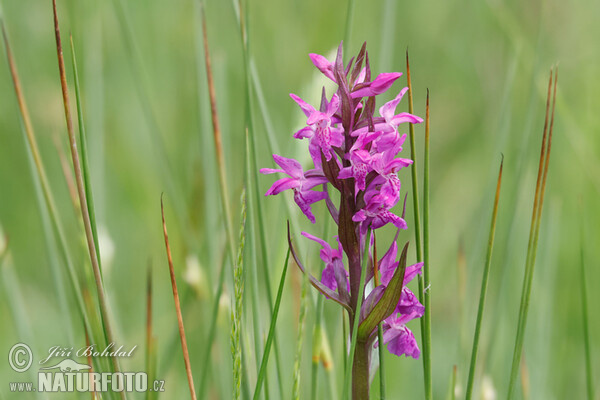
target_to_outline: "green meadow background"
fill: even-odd
[[[600,294],[596,289],[600,283],[600,98],[599,3],[594,1],[405,1],[355,1],[348,49],[355,55],[366,40],[373,72],[405,71],[405,50],[409,49],[416,114],[424,116],[426,88],[431,92],[431,279],[434,399],[445,399],[449,393],[453,365],[458,365],[457,395],[464,394],[498,166],[504,153],[504,175],[476,379],[476,398],[505,398],[509,379],[544,118],[546,90],[550,67],[559,64],[559,78],[552,154],[524,350],[528,390],[517,389],[517,399],[586,399],[580,267],[586,264],[592,367],[597,395],[600,391]],[[165,380],[164,400],[189,397],[162,233],[159,198],[164,191],[165,210],[196,389],[203,369],[208,369],[206,398],[231,398],[230,305],[233,294],[231,260],[225,259],[226,241],[204,63],[199,7],[195,0],[57,1],[73,107],[75,100],[68,40],[71,31],[78,59],[92,183],[100,236],[104,280],[118,344],[138,347],[133,357],[120,360],[125,372],[145,369],[146,276],[149,265],[153,272],[153,326],[157,349],[157,378]],[[3,260],[0,290],[0,354],[7,354],[14,342],[29,343],[39,361],[51,346],[83,347],[86,340],[65,273],[62,287],[72,313],[61,310],[50,266],[60,262],[39,210],[17,105],[3,47],[0,59],[0,225],[7,236],[10,255]],[[239,228],[241,191],[247,174],[258,181],[263,218],[258,221],[254,192],[250,192],[244,259],[245,290],[242,335],[247,384],[252,394],[257,374],[254,336],[262,347],[271,320],[266,291],[275,296],[286,253],[285,222],[293,211],[296,228],[320,236],[334,230],[323,205],[316,205],[317,225],[310,224],[291,203],[292,196],[262,197],[275,178],[247,170],[245,139],[246,101],[243,51],[235,8],[232,2],[207,0],[206,14],[235,238]],[[273,167],[270,148],[308,164],[306,144],[291,138],[305,117],[287,94],[293,92],[316,105],[322,85],[331,85],[308,60],[309,51],[330,56],[346,32],[347,1],[247,0],[248,44],[262,93],[253,92],[252,106],[258,166]],[[67,170],[72,174],[56,58],[51,1],[1,0],[2,12],[45,165],[79,278],[94,291],[80,215],[73,207],[59,152],[66,154]],[[281,383],[285,398],[291,398],[298,338],[302,277],[296,266],[290,263],[277,327]],[[343,380],[341,308],[325,300],[323,320],[333,355],[333,371],[318,370],[318,398],[339,398]],[[387,398],[423,399],[422,361],[386,355]],[[307,294],[300,369],[300,397],[310,399],[312,338],[317,294],[311,287]],[[219,269],[223,264],[227,272],[214,345],[208,366],[203,363]],[[0,399],[46,398],[8,392],[8,382],[31,379],[35,375],[14,373],[3,356],[0,362]],[[296,236],[301,258],[316,276],[322,269],[316,244]],[[411,240],[409,263],[415,262],[412,206],[409,201],[406,213],[409,230],[400,234],[401,243]],[[268,389],[270,398],[280,398],[274,352],[269,360]],[[417,126],[418,169],[422,173],[424,127]],[[266,230],[268,261],[262,258],[258,223]],[[377,241],[383,250],[394,232],[387,226]],[[400,173],[404,193],[411,190],[409,169]],[[407,82],[403,76],[387,96],[391,98]],[[269,266],[271,283],[265,286],[262,264]],[[421,344],[418,321],[408,324]],[[372,398],[380,391],[374,382]],[[408,141],[402,156],[409,157]]]

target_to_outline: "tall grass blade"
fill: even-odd
[[[85,191],[85,195],[88,206],[88,211],[94,243],[96,248],[97,260],[102,275],[102,268],[96,221],[96,216],[92,188],[89,167],[87,141],[82,106],[78,70],[72,34],[70,36],[70,46],[75,87],[76,101],[78,118],[79,136],[81,151],[81,162]]]
[[[262,200],[258,182],[259,172],[259,167],[256,153],[257,139],[257,135],[254,128],[252,84],[248,26],[248,5],[243,7],[241,0],[238,5],[238,12],[245,17],[239,20],[242,44],[245,79],[245,93],[246,101],[245,116],[249,138],[248,142],[249,146],[249,153],[248,172],[253,171],[251,180],[252,186],[248,186],[248,190],[254,193],[249,197],[254,198],[254,208],[256,212],[258,222],[257,225],[260,237],[260,246],[262,262],[262,272],[268,305],[270,314],[273,312],[273,300],[271,292],[270,263],[267,248],[267,237],[265,229],[266,225],[262,207]],[[283,390],[282,367],[280,359],[279,348],[277,336],[275,336],[273,345],[275,354],[276,369],[279,392],[280,397],[283,398],[284,394]]]
[[[161,196],[161,210],[163,231],[165,243],[169,269],[172,288],[178,322],[178,326],[181,342],[185,366],[191,398],[195,400],[196,396],[193,380],[186,337],[183,323],[179,295],[177,287],[172,258],[164,212],[164,205],[162,195]]]
[[[254,340],[256,369],[259,370],[260,366],[260,360],[259,355],[262,354],[261,347],[261,340],[262,336],[260,327],[261,327],[259,308],[259,301],[258,268],[255,230],[257,226],[252,209],[258,205],[255,203],[251,192],[248,200],[248,220],[246,238],[247,242],[246,249],[249,253],[251,262],[250,267],[246,269],[246,276],[250,278],[250,286]],[[249,192],[253,191],[253,177],[251,172],[252,168],[250,165],[250,139],[248,135],[248,130],[247,128],[245,137],[246,141],[246,186]],[[269,398],[268,382],[265,386],[265,399]],[[269,288],[267,285],[267,292],[270,293]],[[263,262],[263,266],[267,263]],[[258,222],[259,226],[262,223]]]
[[[99,265],[99,253],[97,252],[91,225],[84,185],[80,159],[77,147],[77,140],[73,129],[65,67],[56,4],[56,0],[52,0],[53,8],[54,24],[56,44],[60,78],[67,130],[72,159],[82,216],[90,259],[92,266],[99,304],[102,323],[108,343],[116,343],[113,333]],[[117,357],[111,357],[113,367],[115,372],[120,372],[119,363]],[[125,398],[125,392],[121,391],[121,398]]]
[[[244,281],[243,255],[245,240],[246,206],[245,190],[243,190],[241,201],[241,219],[239,237],[239,245],[237,258],[234,267],[234,306],[231,313],[232,326],[231,331],[231,350],[233,362],[233,399],[238,400],[241,394],[242,376],[245,371],[242,365],[242,344],[241,340],[242,328],[242,309],[243,303]]]
[[[220,301],[223,291],[226,268],[226,255],[224,255],[223,260],[218,277],[217,289],[213,301],[213,307],[211,313],[210,323],[208,333],[208,338],[206,343],[202,365],[204,366],[201,373],[199,390],[198,393],[200,398],[204,398],[204,394],[206,387],[206,380],[208,375],[211,351],[215,338]]]
[[[304,332],[306,320],[307,300],[307,293],[309,284],[308,275],[306,274],[302,274],[302,286],[300,300],[300,308],[298,318],[298,327],[296,349],[293,374],[292,399],[295,400],[299,400],[300,398],[301,365],[301,360],[304,338]]]
[[[410,158],[414,161],[411,167],[411,178],[413,207],[416,253],[416,261],[420,263],[423,259],[422,244],[421,222],[419,199],[418,173],[417,166],[417,157],[415,141],[414,125],[410,123],[409,128]],[[428,351],[425,347],[426,318],[422,317],[420,320],[421,337],[423,345],[423,365],[424,375],[425,395],[427,400],[431,400],[428,390],[429,383],[428,364],[428,355],[424,352]],[[414,114],[413,99],[413,93],[410,70],[409,55],[408,50],[406,52],[406,72],[408,89],[408,112]],[[418,297],[420,302],[424,304],[424,291],[425,287],[423,283],[423,278],[420,274],[417,278],[418,282]]]
[[[261,390],[266,374],[267,366],[271,347],[274,339],[277,320],[281,303],[289,259],[290,253],[290,249],[288,248],[281,276],[273,310],[271,317],[271,321],[264,351],[262,357],[261,364],[253,397],[254,400],[258,400],[260,395]]]
[[[424,290],[423,294],[425,310],[424,315],[421,319],[424,323],[423,344],[423,349],[425,394],[425,398],[429,400],[432,399],[432,380],[431,371],[432,367],[431,340],[431,321],[430,280],[429,233],[429,210],[430,188],[429,168],[430,164],[430,134],[429,101],[429,90],[427,90],[425,129],[424,175],[424,198],[423,221],[423,245],[424,255],[423,278]]]
[[[476,322],[468,379],[466,390],[466,399],[469,400],[472,398],[473,390],[473,386],[476,368],[477,357],[481,327],[486,297],[493,249],[500,193],[503,167],[503,156],[502,158],[497,183],[495,198],[494,202],[487,250],[479,300],[479,305]]]
[[[546,107],[546,112],[540,157],[531,224],[522,291],[517,330],[509,383],[507,398],[509,400],[513,398],[515,387],[517,380],[522,352],[530,298],[533,275],[537,250],[537,245],[543,202],[551,148],[556,92],[557,77],[555,77],[554,84],[554,96],[551,95],[553,71],[551,71],[549,80]],[[550,122],[550,127],[548,130],[548,124],[550,117],[550,105],[551,97],[553,98],[552,111],[552,116]]]
[[[588,301],[587,300],[587,285],[583,243],[583,233],[581,236],[580,261],[581,271],[580,275],[581,279],[580,283],[581,287],[582,317],[582,325],[584,340],[585,363],[586,377],[586,387],[588,400],[594,400],[594,387],[591,355],[592,353],[590,341],[589,326]]]
[[[206,25],[206,18],[202,1],[200,9],[201,14],[204,56],[207,82],[209,93],[213,131],[213,135],[219,175],[219,186],[221,195],[222,205],[226,220],[225,223],[230,258],[234,263],[235,257],[235,243],[233,235],[232,221],[225,160],[223,152],[221,131],[217,108],[216,93],[213,76]]]
[[[27,150],[30,157],[31,171],[34,183],[39,182],[45,206],[38,200],[38,204],[43,222],[47,214],[50,219],[53,234],[60,257],[66,267],[69,280],[75,296],[80,316],[89,330],[91,330],[90,319],[83,299],[81,286],[78,278],[68,249],[63,227],[58,213],[45,168],[42,161],[30,116],[21,85],[4,22],[1,18],[0,23],[9,68],[19,109],[24,136],[28,145]],[[66,300],[63,296],[64,292],[58,270],[53,268],[53,275],[57,288],[59,301],[66,314],[69,314]],[[55,262],[51,262],[51,266],[57,266]]]
[[[318,391],[318,370],[320,362],[322,358],[321,356],[323,344],[323,331],[322,324],[323,302],[324,296],[318,296],[316,305],[315,324],[313,328],[312,343],[311,385],[310,383],[311,393],[310,399],[315,399]]]
[[[152,265],[149,263],[147,271],[146,303],[146,359],[145,363],[146,365],[145,370],[148,375],[148,381],[153,382],[156,376],[156,340],[153,334],[153,320],[152,316],[153,310],[152,304],[153,292]],[[155,392],[148,390],[146,393],[146,400],[150,400],[155,398]]]

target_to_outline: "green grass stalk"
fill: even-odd
[[[202,364],[204,367],[201,373],[199,389],[198,394],[200,398],[205,398],[206,381],[209,369],[211,352],[215,338],[219,308],[219,305],[223,290],[225,278],[226,264],[226,256],[225,254],[218,277],[217,289],[213,301],[213,308],[212,308],[207,340]]]
[[[246,205],[245,190],[243,190],[241,197],[241,220],[240,224],[238,253],[236,261],[234,265],[234,305],[231,315],[232,322],[231,335],[231,350],[233,362],[233,398],[236,400],[240,399],[242,382],[242,376],[245,372],[242,363],[242,345],[241,341],[242,327],[243,296],[244,290],[244,280],[243,253],[245,241]]]
[[[523,346],[533,275],[537,250],[537,246],[541,216],[543,205],[545,186],[547,176],[552,137],[556,88],[556,78],[554,81],[554,99],[552,109],[552,119],[550,122],[550,129],[548,129],[548,124],[550,112],[550,105],[553,73],[551,72],[548,87],[546,107],[546,112],[543,135],[534,201],[531,224],[522,291],[517,330],[509,383],[507,395],[507,399],[511,400],[513,397],[518,375]]]
[[[300,300],[300,308],[298,318],[298,328],[295,357],[293,373],[292,400],[300,400],[300,395],[301,367],[302,352],[304,340],[304,333],[306,322],[306,314],[308,298],[308,289],[309,283],[308,278],[308,274],[302,274],[302,286]]]
[[[254,207],[250,210],[255,210],[258,222],[257,225],[260,237],[260,243],[262,272],[268,305],[270,314],[273,312],[273,300],[271,292],[270,264],[267,248],[267,237],[265,229],[266,223],[264,217],[262,206],[262,198],[259,187],[259,166],[256,152],[257,140],[257,135],[254,128],[252,82],[250,53],[248,29],[248,19],[247,14],[248,6],[242,7],[241,0],[238,6],[239,14],[245,16],[239,20],[243,54],[245,81],[245,95],[246,99],[245,116],[249,138],[247,142],[249,145],[249,152],[248,171],[253,171],[252,187],[248,186],[248,190],[252,192],[250,197],[254,199]],[[280,397],[284,398],[281,360],[277,336],[275,336],[273,345],[275,356],[277,379]]]
[[[425,398],[429,400],[433,398],[432,389],[432,380],[431,371],[432,367],[431,340],[431,294],[430,286],[429,227],[429,220],[430,178],[429,172],[430,162],[430,129],[429,106],[429,90],[427,90],[425,130],[424,174],[424,183],[423,238],[424,261],[423,272],[423,283],[425,288],[423,294],[425,310],[424,315],[421,319],[424,323],[423,344]]]
[[[84,185],[80,159],[77,147],[77,140],[73,128],[63,53],[56,4],[56,0],[52,0],[53,7],[54,25],[59,71],[65,115],[68,136],[80,205],[90,259],[94,275],[100,311],[101,319],[107,342],[110,343],[115,343],[106,299],[98,261],[99,257],[93,236]],[[115,372],[120,372],[119,363],[117,357],[111,357],[113,367]],[[122,399],[127,398],[124,391],[120,393]]]
[[[594,386],[592,368],[590,336],[589,331],[589,321],[586,278],[586,272],[584,256],[583,239],[583,233],[581,236],[580,259],[580,263],[581,271],[580,275],[581,279],[580,283],[581,287],[582,317],[582,325],[584,340],[584,350],[586,377],[586,385],[588,400],[594,400]]]
[[[423,260],[422,244],[421,223],[419,199],[418,174],[417,165],[414,125],[409,123],[409,129],[410,157],[413,161],[411,168],[411,177],[413,206],[414,224],[416,251],[416,259],[418,263]],[[426,318],[420,318],[421,337],[423,345],[423,355],[422,353],[423,362],[425,393],[426,400],[432,400],[428,390],[430,375],[430,369],[428,366],[428,357],[425,346]],[[413,100],[413,94],[410,70],[409,55],[407,49],[406,54],[406,72],[408,89],[408,113],[414,113]],[[417,277],[418,283],[418,297],[420,302],[424,304],[424,277],[420,275]]]
[[[32,166],[31,171],[34,183],[39,182],[45,205],[45,209],[39,200],[38,204],[43,221],[45,214],[49,217],[59,255],[66,267],[68,277],[77,303],[79,314],[88,330],[91,331],[90,317],[85,305],[81,287],[68,248],[63,226],[59,216],[56,204],[41,156],[28,109],[24,96],[15,61],[13,56],[4,21],[0,18],[0,27],[2,31],[8,65],[11,75],[21,119],[23,132],[28,145],[27,149]],[[62,283],[57,278],[60,272],[53,270],[53,275],[57,283],[58,297],[63,306],[67,315],[69,310],[65,308],[66,301],[63,297]]]
[[[162,195],[161,196],[161,210],[163,231],[168,262],[170,276],[174,300],[175,305],[179,331],[181,342],[188,384],[192,400],[196,400],[196,396],[190,362],[189,355],[183,321],[181,310],[180,300],[175,276],[172,258],[164,212],[164,205]]]
[[[96,219],[96,215],[93,195],[89,168],[88,155],[87,140],[83,115],[83,110],[81,100],[81,96],[78,71],[74,45],[72,35],[70,35],[70,46],[75,87],[77,112],[78,116],[79,138],[81,150],[81,162],[85,191],[85,195],[88,206],[88,211],[97,257],[97,261],[102,275],[102,268],[98,238]]]
[[[466,390],[466,400],[472,399],[474,381],[481,328],[486,297],[494,242],[497,217],[501,185],[503,166],[503,159],[502,157],[497,183],[495,198],[493,208],[488,244],[482,281],[479,301],[479,305],[476,322],[469,372]]]
[[[320,362],[323,343],[323,333],[322,322],[323,304],[324,296],[318,296],[317,300],[315,318],[315,324],[313,328],[312,342],[313,348],[312,347],[311,381],[311,394],[310,398],[313,399],[317,398],[318,388],[318,371]]]
[[[279,284],[279,286],[271,318],[271,321],[263,355],[255,389],[253,399],[258,400],[266,374],[268,361],[271,347],[274,339],[277,320],[281,303],[289,259],[290,253],[290,249],[288,248]]]

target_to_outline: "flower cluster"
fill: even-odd
[[[376,261],[373,234],[368,245],[369,265],[362,265],[361,258],[367,244],[367,233],[392,223],[398,229],[407,229],[406,220],[390,211],[400,200],[401,183],[398,176],[399,170],[412,164],[412,160],[398,157],[406,137],[397,130],[402,123],[422,123],[422,118],[404,112],[396,113],[396,109],[408,88],[403,88],[394,99],[381,106],[375,116],[376,97],[386,92],[402,74],[398,73],[382,73],[372,78],[368,55],[365,44],[356,58],[344,65],[342,59],[342,44],[333,63],[319,54],[309,54],[313,64],[328,78],[337,84],[337,91],[329,99],[323,89],[319,109],[315,108],[294,94],[290,95],[307,117],[305,126],[294,134],[294,139],[308,139],[313,168],[305,171],[298,161],[277,155],[272,156],[279,169],[261,168],[263,174],[282,173],[288,176],[276,181],[265,195],[275,195],[291,188],[295,201],[304,214],[313,223],[317,222],[310,208],[316,202],[325,200],[329,212],[338,226],[337,248],[333,248],[328,242],[305,232],[301,234],[321,245],[320,256],[325,265],[320,281],[310,276],[311,283],[323,294],[339,303],[348,310],[351,321],[358,315],[366,331],[363,341],[370,345],[376,345],[375,325],[382,323],[383,341],[391,353],[417,358],[420,352],[413,334],[406,326],[407,321],[423,316],[424,307],[405,285],[421,272],[422,263],[406,267],[406,247],[401,261],[396,260],[398,249],[395,239],[382,259]],[[367,292],[359,293],[361,271],[366,268]],[[393,299],[394,304],[381,304],[388,287],[395,292],[385,297],[386,301]],[[329,196],[333,188],[339,192],[339,206],[333,204],[338,197]],[[364,299],[361,310],[356,310],[359,296]],[[371,312],[379,316],[373,326],[373,318],[366,320]],[[304,269],[294,253],[298,265]],[[390,310],[382,314],[382,309]]]

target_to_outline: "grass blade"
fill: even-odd
[[[76,100],[78,119],[79,135],[81,151],[81,162],[85,191],[85,195],[88,206],[88,212],[91,225],[92,233],[96,250],[98,265],[102,274],[102,268],[96,221],[96,216],[89,168],[87,142],[82,106],[78,71],[72,34],[70,37],[70,46],[75,87]]]
[[[410,157],[413,161],[411,168],[411,178],[413,206],[416,253],[416,261],[421,262],[423,258],[421,235],[421,223],[419,199],[418,176],[414,126],[411,122],[409,129]],[[430,368],[428,365],[428,357],[425,346],[425,331],[426,317],[420,318],[421,337],[423,345],[423,366],[424,374],[425,396],[427,400],[431,400],[431,395],[428,390],[430,377]],[[406,52],[406,72],[408,89],[408,112],[414,114],[413,98],[408,49]],[[418,283],[418,297],[420,302],[424,304],[424,277],[420,275],[417,277]]]
[[[432,383],[431,370],[432,366],[431,361],[431,320],[430,279],[429,272],[430,268],[429,245],[429,213],[430,181],[429,177],[430,139],[429,96],[429,90],[427,90],[425,130],[424,174],[424,199],[423,222],[423,248],[424,252],[423,283],[425,288],[423,294],[425,310],[422,320],[424,329],[423,336],[424,377],[425,389],[425,399],[432,399]]]
[[[290,253],[290,249],[288,248],[281,276],[278,290],[273,310],[269,331],[265,345],[260,368],[254,393],[253,399],[256,400],[259,398],[261,390],[266,374],[266,370],[271,347],[274,339],[276,325],[282,298],[283,291],[288,265]]]
[[[94,275],[103,327],[106,337],[107,343],[115,343],[111,325],[110,318],[99,265],[99,254],[96,250],[95,242],[92,230],[83,180],[80,160],[77,148],[77,140],[73,129],[65,67],[56,5],[56,0],[52,0],[53,8],[55,36],[61,86],[68,135],[75,177],[83,221],[90,259]],[[120,372],[118,360],[116,357],[111,357],[113,367],[115,372]],[[124,391],[119,393],[123,399],[126,397]]]
[[[315,324],[313,328],[312,343],[313,343],[312,354],[311,377],[311,394],[310,398],[313,399],[317,398],[318,378],[318,369],[321,359],[321,355],[323,344],[323,333],[322,322],[323,304],[324,296],[318,296],[317,299],[315,320]]]
[[[193,380],[187,344],[181,311],[180,300],[175,277],[171,251],[168,238],[167,228],[165,220],[163,199],[161,194],[161,210],[163,231],[167,255],[171,282],[177,317],[178,322],[178,326],[181,342],[185,366],[191,398],[195,400],[196,396]]]
[[[532,281],[536,257],[540,223],[543,206],[544,195],[550,155],[553,127],[557,77],[555,77],[554,84],[554,96],[551,95],[553,73],[551,70],[548,88],[546,107],[546,112],[543,135],[535,194],[527,254],[526,259],[525,273],[523,284],[516,337],[507,396],[508,400],[512,399],[514,392],[518,374],[522,352],[530,298]],[[550,105],[551,97],[553,97],[552,114],[549,130],[548,125],[550,113]]]
[[[254,127],[251,67],[248,28],[248,18],[247,14],[248,6],[243,7],[240,1],[238,7],[238,14],[245,17],[239,19],[239,24],[241,36],[244,63],[246,107],[245,110],[245,116],[249,138],[247,142],[249,145],[249,150],[248,171],[253,171],[253,179],[249,178],[253,183],[247,187],[249,191],[253,192],[250,197],[254,199],[254,208],[256,211],[258,223],[257,225],[260,236],[260,245],[262,260],[262,272],[268,305],[270,314],[273,312],[273,301],[270,288],[271,284],[269,258],[267,248],[267,236],[265,230],[266,225],[262,208],[262,200],[258,183],[259,172],[259,167],[256,153],[257,137]],[[284,398],[283,385],[283,380],[281,374],[282,369],[278,341],[277,336],[275,336],[273,345],[275,354],[276,370],[280,398]]]
[[[213,301],[213,308],[212,308],[207,342],[205,348],[203,361],[202,365],[205,366],[201,373],[200,384],[198,393],[200,398],[204,398],[204,394],[206,385],[206,379],[208,375],[210,356],[216,333],[217,322],[219,310],[220,301],[222,294],[224,285],[226,266],[226,255],[224,255],[218,278],[217,289]]]
[[[80,316],[89,331],[91,331],[90,318],[83,298],[81,285],[76,273],[66,242],[63,226],[59,216],[54,198],[41,157],[27,105],[24,97],[22,88],[6,30],[4,22],[1,18],[0,23],[9,68],[19,109],[23,129],[32,166],[31,170],[34,183],[39,183],[45,204],[45,209],[40,200],[38,203],[43,220],[47,214],[50,219],[52,229],[60,257],[66,267],[69,280],[75,296]],[[66,314],[70,314],[65,307],[66,301],[63,297],[64,290],[62,288],[57,270],[53,269],[53,276],[57,285],[59,301],[63,304]],[[51,263],[54,267],[57,263]]]
[[[472,398],[472,394],[476,365],[480,333],[485,303],[491,263],[494,241],[497,216],[500,193],[503,167],[503,156],[502,158],[497,183],[496,191],[492,215],[488,244],[480,294],[478,311],[477,316],[469,371],[466,393],[466,399],[469,400]]]
[[[585,361],[586,379],[586,384],[588,400],[594,400],[594,388],[591,357],[592,352],[591,349],[589,329],[589,320],[586,281],[586,273],[584,257],[583,238],[583,234],[582,234],[580,254],[581,259],[580,263],[581,269],[580,277],[582,310],[582,318],[584,342]]]
[[[231,313],[232,326],[231,331],[231,350],[233,361],[233,399],[239,400],[241,393],[240,393],[242,382],[242,374],[246,375],[242,363],[242,345],[241,341],[242,327],[241,328],[244,285],[243,269],[243,253],[245,240],[246,206],[245,191],[243,189],[241,201],[241,221],[240,225],[238,253],[236,261],[234,265],[234,306]]]
[[[292,400],[300,400],[300,383],[301,377],[300,373],[301,367],[301,360],[303,344],[305,323],[306,322],[307,294],[309,282],[307,274],[302,274],[303,279],[302,282],[302,287],[300,299],[300,308],[298,318],[298,328],[296,350],[294,365],[292,395]]]

